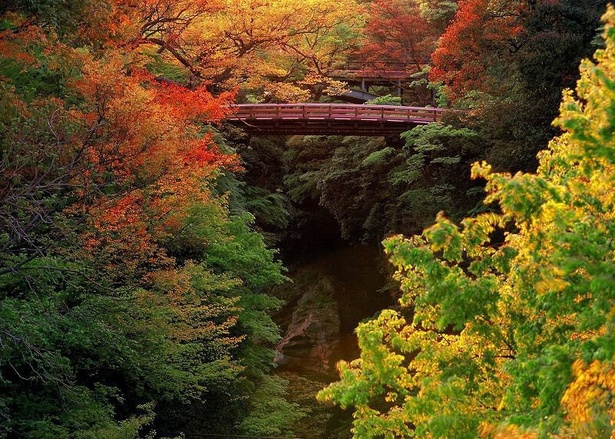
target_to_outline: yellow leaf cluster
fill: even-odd
[[[568,387],[562,399],[562,404],[567,412],[567,417],[570,422],[571,428],[577,437],[591,438],[606,437],[605,433],[609,428],[612,432],[608,438],[615,438],[615,363],[607,363],[595,360],[588,364],[581,360],[576,360],[573,366],[574,379]],[[608,418],[604,419],[605,413]]]

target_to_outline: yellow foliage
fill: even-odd
[[[521,431],[518,427],[514,426],[510,426],[500,427],[490,424],[481,425],[480,437],[486,439],[537,439],[538,435],[533,432],[527,432]]]
[[[615,438],[615,363],[611,362],[607,363],[595,360],[589,364],[577,359],[573,365],[574,379],[568,387],[562,399],[562,404],[567,412],[567,418],[570,423],[572,431],[579,437],[585,437],[589,438],[604,437],[604,429],[610,427],[612,431],[610,438]]]
[[[152,33],[144,38],[134,38],[138,44],[148,44],[161,45],[160,54],[166,61],[187,67],[191,74],[216,83],[218,87],[231,88],[236,86],[262,93],[269,93],[268,97],[280,101],[303,98],[281,87],[266,87],[267,83],[278,82],[297,83],[311,73],[324,77],[344,60],[347,53],[359,44],[360,33],[363,25],[362,8],[356,0],[341,0],[334,2],[323,0],[220,0],[205,8],[196,8],[186,1],[172,2],[168,9],[176,15],[169,18],[169,22],[178,21],[173,28],[160,24],[158,33]],[[182,3],[186,12],[182,12]],[[163,15],[169,12],[161,11]]]
[[[355,434],[366,431],[395,438],[400,425],[412,426],[410,437],[476,437],[499,439],[550,437],[554,438],[615,439],[615,371],[612,340],[614,322],[613,301],[615,185],[615,7],[605,15],[607,47],[596,54],[597,63],[583,62],[576,98],[571,92],[565,94],[558,123],[567,133],[551,141],[550,150],[540,154],[540,167],[536,174],[493,173],[489,164],[475,164],[472,176],[486,178],[487,203],[499,203],[500,211],[464,221],[461,229],[442,216],[421,235],[407,239],[395,235],[384,242],[402,289],[400,307],[414,318],[406,323],[391,317],[392,311],[360,326],[358,332],[363,361],[350,363],[341,380],[322,392],[323,397],[355,406]],[[492,243],[495,230],[503,232],[504,242]],[[525,431],[513,423],[529,426]],[[580,359],[593,358],[589,365]]]

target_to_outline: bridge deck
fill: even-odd
[[[245,104],[233,106],[235,113],[227,118],[228,122],[241,127],[252,133],[267,134],[311,134],[384,136],[397,135],[418,125],[431,123],[440,120],[442,110],[435,108],[396,106],[305,103],[307,104]]]
[[[330,77],[334,79],[350,82],[364,82],[375,85],[385,85],[394,82],[409,80],[424,66],[429,65],[428,61],[417,63],[389,62],[385,61],[359,61],[355,62],[350,62],[338,68],[331,73]]]
[[[410,79],[417,70],[411,71],[400,70],[396,71],[358,70],[336,70],[330,75],[333,79],[351,82],[364,80],[371,83],[376,82],[385,81],[389,82],[394,81],[401,81]]]

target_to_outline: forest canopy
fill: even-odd
[[[398,310],[383,310],[376,319],[360,324],[357,330],[361,351],[360,359],[339,363],[340,380],[321,392],[318,397],[354,409],[353,435],[358,438],[383,437],[448,437],[465,438],[612,437],[615,418],[615,344],[613,338],[615,286],[615,260],[612,186],[615,178],[613,133],[615,129],[615,10],[611,6],[603,18],[606,47],[595,52],[595,62],[583,60],[576,92],[566,91],[555,124],[563,130],[540,155],[537,173],[494,173],[486,162],[474,164],[473,177],[487,179],[485,203],[497,204],[497,209],[464,219],[459,227],[441,214],[435,224],[414,237],[393,236],[384,242],[402,289]]]
[[[606,12],[603,41],[595,35],[606,0],[233,0],[5,0],[0,2],[0,438],[170,438],[202,434],[247,437],[290,437],[309,411],[292,401],[289,382],[274,372],[281,325],[273,318],[285,303],[275,288],[289,280],[275,244],[291,255],[305,255],[304,242],[312,240],[373,244],[390,234],[384,245],[402,288],[398,305],[357,327],[361,358],[340,364],[341,380],[321,392],[320,399],[354,409],[354,437],[547,437],[611,437],[614,419],[613,266],[613,138],[615,116],[615,11]],[[253,137],[224,123],[236,103],[331,102],[358,84],[338,75],[351,64],[409,69],[403,81],[371,85],[377,103],[451,107],[442,121],[418,127],[395,138],[314,136],[273,138]],[[594,62],[583,61],[576,93],[566,91],[558,114],[561,92],[578,80],[578,63],[599,45]],[[441,209],[436,224],[407,239],[428,224]]]
[[[241,169],[239,158],[210,127],[228,114],[235,91],[211,93],[205,81],[190,83],[171,73],[193,70],[198,36],[191,30],[215,6],[208,2],[10,2],[0,6],[0,367],[0,437],[115,437],[174,436],[182,431],[255,432],[251,418],[267,402],[252,396],[263,394],[278,404],[279,413],[267,420],[266,434],[276,434],[300,413],[283,398],[285,383],[268,376],[279,331],[269,314],[281,301],[267,295],[264,288],[284,281],[282,265],[253,228],[253,216],[228,193]],[[175,59],[173,64],[158,58],[163,56]]]

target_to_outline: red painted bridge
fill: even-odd
[[[416,63],[412,63],[377,61],[370,62],[364,61],[350,62],[333,71],[330,76],[334,79],[350,82],[366,82],[374,85],[407,80],[411,79],[413,75],[420,71],[423,66],[429,65],[429,60],[424,60]]]
[[[234,112],[226,121],[242,128],[252,134],[271,134],[304,135],[312,134],[335,135],[390,136],[397,135],[416,126],[435,122],[440,120],[443,110],[437,108],[400,106],[304,103],[302,104],[242,104],[233,106]]]

